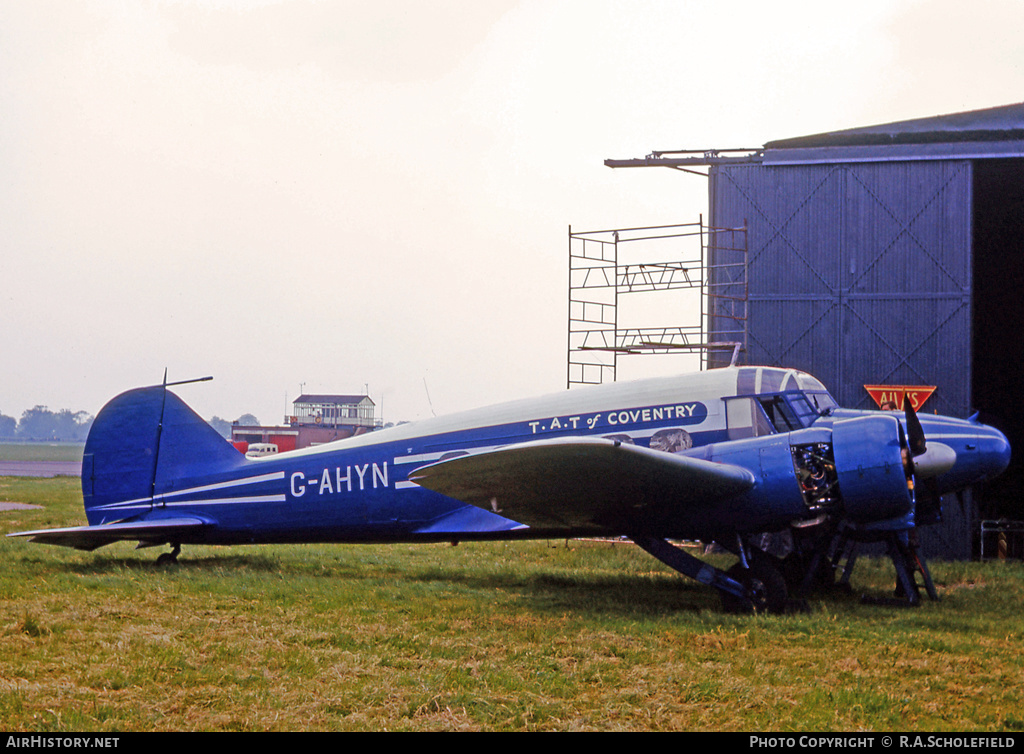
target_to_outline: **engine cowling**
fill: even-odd
[[[894,519],[906,516],[913,511],[911,467],[906,461],[908,450],[899,421],[894,416],[881,415],[847,419],[836,422],[832,429],[832,443],[839,488],[846,516],[855,523],[866,523]]]

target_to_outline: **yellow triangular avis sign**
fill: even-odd
[[[936,386],[888,385],[863,385],[879,407],[883,409],[896,410],[904,410],[904,400],[908,399],[915,411],[919,411],[923,405],[936,389]]]

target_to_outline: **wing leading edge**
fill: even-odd
[[[178,517],[158,520],[123,522],[89,526],[74,527],[18,532],[6,535],[14,537],[31,537],[30,541],[63,546],[89,551],[114,542],[128,540],[158,544],[170,541],[210,525],[202,519],[191,517]]]
[[[417,469],[408,477],[419,485],[534,528],[568,530],[607,529],[621,533],[662,526],[668,521],[680,523],[706,518],[717,504],[738,496],[755,486],[755,476],[743,467],[683,456],[600,438],[569,438],[520,444],[446,460]]]

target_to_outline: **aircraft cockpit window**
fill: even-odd
[[[768,418],[779,432],[788,432],[802,428],[799,419],[783,395],[761,396],[759,401]]]
[[[804,396],[819,415],[828,415],[834,409],[838,407],[838,404],[832,396],[826,391],[803,391]]]
[[[809,427],[822,414],[822,410],[815,407],[810,399],[803,392],[789,392],[769,395],[759,395],[757,399],[767,418],[778,432],[789,432]]]

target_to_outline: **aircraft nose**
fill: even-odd
[[[932,478],[934,487],[941,494],[953,492],[972,486],[999,475],[1006,469],[1010,462],[1011,448],[1006,436],[996,428],[978,422],[976,418],[966,419],[956,419],[949,417],[922,415],[923,433],[927,442],[927,453],[914,458],[915,469],[920,479]]]
[[[1011,457],[1011,448],[1006,436],[1000,431],[991,427],[985,427],[988,431],[979,441],[979,451],[983,459],[982,466],[987,479],[1001,474],[1008,467]]]
[[[995,428],[975,423],[968,432],[961,434],[957,441],[949,443],[956,449],[956,462],[952,469],[941,477],[949,484],[950,491],[979,483],[997,476],[1003,472],[1009,464],[1011,451],[1009,443],[1005,435]]]

